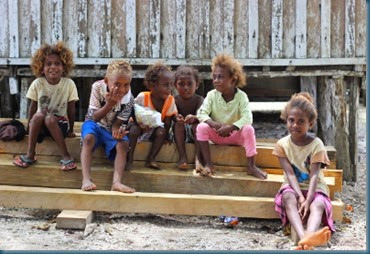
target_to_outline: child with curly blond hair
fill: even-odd
[[[248,174],[251,174],[258,178],[263,179],[267,179],[267,174],[256,166],[255,161],[255,157],[257,153],[256,144],[255,132],[252,126],[252,115],[247,94],[239,88],[241,88],[246,85],[246,76],[243,71],[241,64],[232,57],[226,54],[218,54],[212,61],[212,74],[214,89],[208,93],[202,105],[198,111],[197,116],[200,122],[196,130],[201,156],[199,159],[202,166],[198,170],[201,175],[208,176],[213,174],[214,167],[210,155],[209,140],[216,144],[231,145],[239,145],[245,148],[247,160],[246,170]]]
[[[165,142],[169,132],[172,122],[172,121],[177,113],[177,109],[174,97],[170,94],[173,87],[174,76],[170,68],[161,62],[158,62],[153,65],[149,66],[145,73],[144,82],[145,86],[151,91],[141,92],[135,99],[135,103],[141,106],[150,108],[160,113],[161,115],[161,120],[164,124],[163,128],[161,126],[154,128],[148,128],[148,126],[139,125],[137,122],[133,122],[129,130],[130,149],[128,155],[128,159],[126,169],[130,170],[133,163],[134,152],[137,142],[153,140],[151,148],[146,160],[146,166],[153,169],[160,169],[160,165],[155,160],[156,156]]]
[[[29,136],[27,154],[16,157],[13,163],[17,166],[25,168],[36,162],[35,152],[36,142],[41,143],[46,136],[51,136],[56,143],[61,153],[60,168],[63,170],[71,170],[76,168],[76,164],[67,149],[65,141],[65,137],[75,137],[73,130],[75,118],[75,102],[79,100],[76,86],[72,79],[66,78],[73,68],[73,53],[62,42],[58,42],[54,45],[45,44],[34,53],[31,63],[32,70],[37,79],[33,81],[26,95],[30,100],[30,105],[28,111],[28,123],[27,128]]]

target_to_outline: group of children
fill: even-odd
[[[143,81],[149,91],[141,92],[135,99],[131,92],[132,69],[129,63],[122,60],[114,60],[108,66],[104,79],[97,81],[92,85],[89,105],[85,120],[81,128],[81,144],[82,190],[89,191],[97,188],[90,176],[93,150],[103,145],[107,158],[114,161],[114,171],[111,190],[132,193],[136,190],[121,183],[123,172],[132,168],[136,142],[153,141],[146,162],[146,166],[155,169],[161,169],[155,159],[163,144],[168,142],[172,131],[179,154],[178,169],[185,170],[189,168],[185,146],[186,142],[193,141],[195,146],[196,170],[200,175],[207,176],[214,174],[214,167],[210,154],[209,141],[218,144],[244,146],[247,159],[246,172],[262,180],[267,178],[267,174],[256,166],[255,159],[257,153],[255,133],[252,124],[252,115],[247,94],[240,89],[246,85],[246,78],[241,65],[237,60],[227,54],[219,54],[212,60],[212,76],[214,88],[205,97],[195,94],[200,82],[198,71],[190,66],[179,66],[174,73],[162,61],[148,67]],[[284,172],[284,183],[275,198],[275,208],[284,224],[291,224],[301,240],[296,248],[304,250],[326,243],[334,230],[331,202],[328,196],[328,188],[323,178],[322,166],[330,164],[324,145],[320,139],[309,134],[309,130],[313,127],[317,117],[316,110],[308,93],[300,93],[292,96],[282,113],[281,118],[287,122],[287,127],[290,134],[277,142],[273,152],[279,159]],[[54,45],[45,45],[36,51],[32,59],[31,67],[37,78],[31,85],[27,93],[30,102],[27,128],[29,137],[27,154],[16,157],[13,163],[17,166],[25,168],[36,162],[35,152],[36,142],[41,143],[46,136],[51,136],[55,141],[61,153],[60,166],[62,170],[71,170],[78,167],[68,151],[64,139],[68,137],[74,137],[75,103],[78,99],[77,89],[73,81],[67,77],[73,67],[73,53],[60,42]],[[134,105],[139,105],[160,113],[162,126],[152,127],[137,122],[134,112]],[[173,86],[177,89],[177,96],[171,95]],[[319,231],[321,222],[326,226]],[[306,223],[308,228],[303,230]]]

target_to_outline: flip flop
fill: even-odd
[[[189,167],[187,163],[185,162],[177,165],[178,169],[183,170],[187,170]]]
[[[37,161],[37,160],[35,157],[33,160],[28,158],[24,155],[19,155],[21,156],[16,157],[13,162],[13,164],[17,166],[22,168],[26,168],[28,167]]]
[[[77,166],[73,159],[67,160],[62,160],[64,159],[60,160],[61,165],[60,168],[61,170],[66,171],[72,170],[77,168]]]

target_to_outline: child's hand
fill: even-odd
[[[222,126],[222,124],[217,122],[211,121],[207,121],[208,125],[212,128],[216,130],[220,129]]]
[[[305,221],[307,218],[309,214],[309,207],[310,205],[308,201],[306,199],[301,205],[298,212],[301,217],[302,221]]]
[[[177,114],[175,120],[176,118],[176,122],[180,122],[184,123],[185,119],[184,121],[184,117],[180,114]]]
[[[197,117],[193,115],[190,114],[186,116],[184,121],[186,122],[184,123],[191,124],[192,124],[196,122],[197,121],[198,121]]]
[[[123,138],[123,137],[129,133],[130,132],[125,129],[121,127],[115,130],[112,130],[112,134],[113,138],[119,140]]]
[[[226,137],[230,136],[230,134],[234,129],[235,128],[231,125],[222,125],[221,128],[220,127],[217,131],[217,134],[221,136],[222,137]]]
[[[106,96],[106,102],[107,100],[108,104],[110,104],[114,105],[121,101],[122,97],[123,99],[124,94],[118,91],[119,90],[115,87],[111,92],[107,92],[105,98]]]

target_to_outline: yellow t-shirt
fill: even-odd
[[[41,112],[42,109],[47,108],[50,114],[61,116],[67,116],[68,102],[80,100],[79,99],[76,86],[73,80],[69,78],[62,78],[58,84],[54,85],[49,84],[45,78],[41,77],[42,78],[38,78],[32,82],[28,91],[26,97],[37,102],[38,107],[36,112]]]
[[[294,170],[298,172],[298,174],[304,173],[310,175],[310,165],[313,163],[321,163],[325,165],[329,165],[330,164],[325,147],[323,143],[320,139],[316,137],[312,142],[307,145],[303,146],[298,146],[293,143],[291,139],[291,135],[288,135],[277,142],[273,151],[273,154],[279,157],[287,158]],[[325,183],[324,176],[322,170],[320,170],[318,176],[317,189],[328,195],[329,192],[327,184]],[[302,190],[309,190],[309,177],[305,180],[298,180],[297,173],[296,174],[297,179]],[[288,180],[284,171],[284,181],[283,186],[289,184]]]

